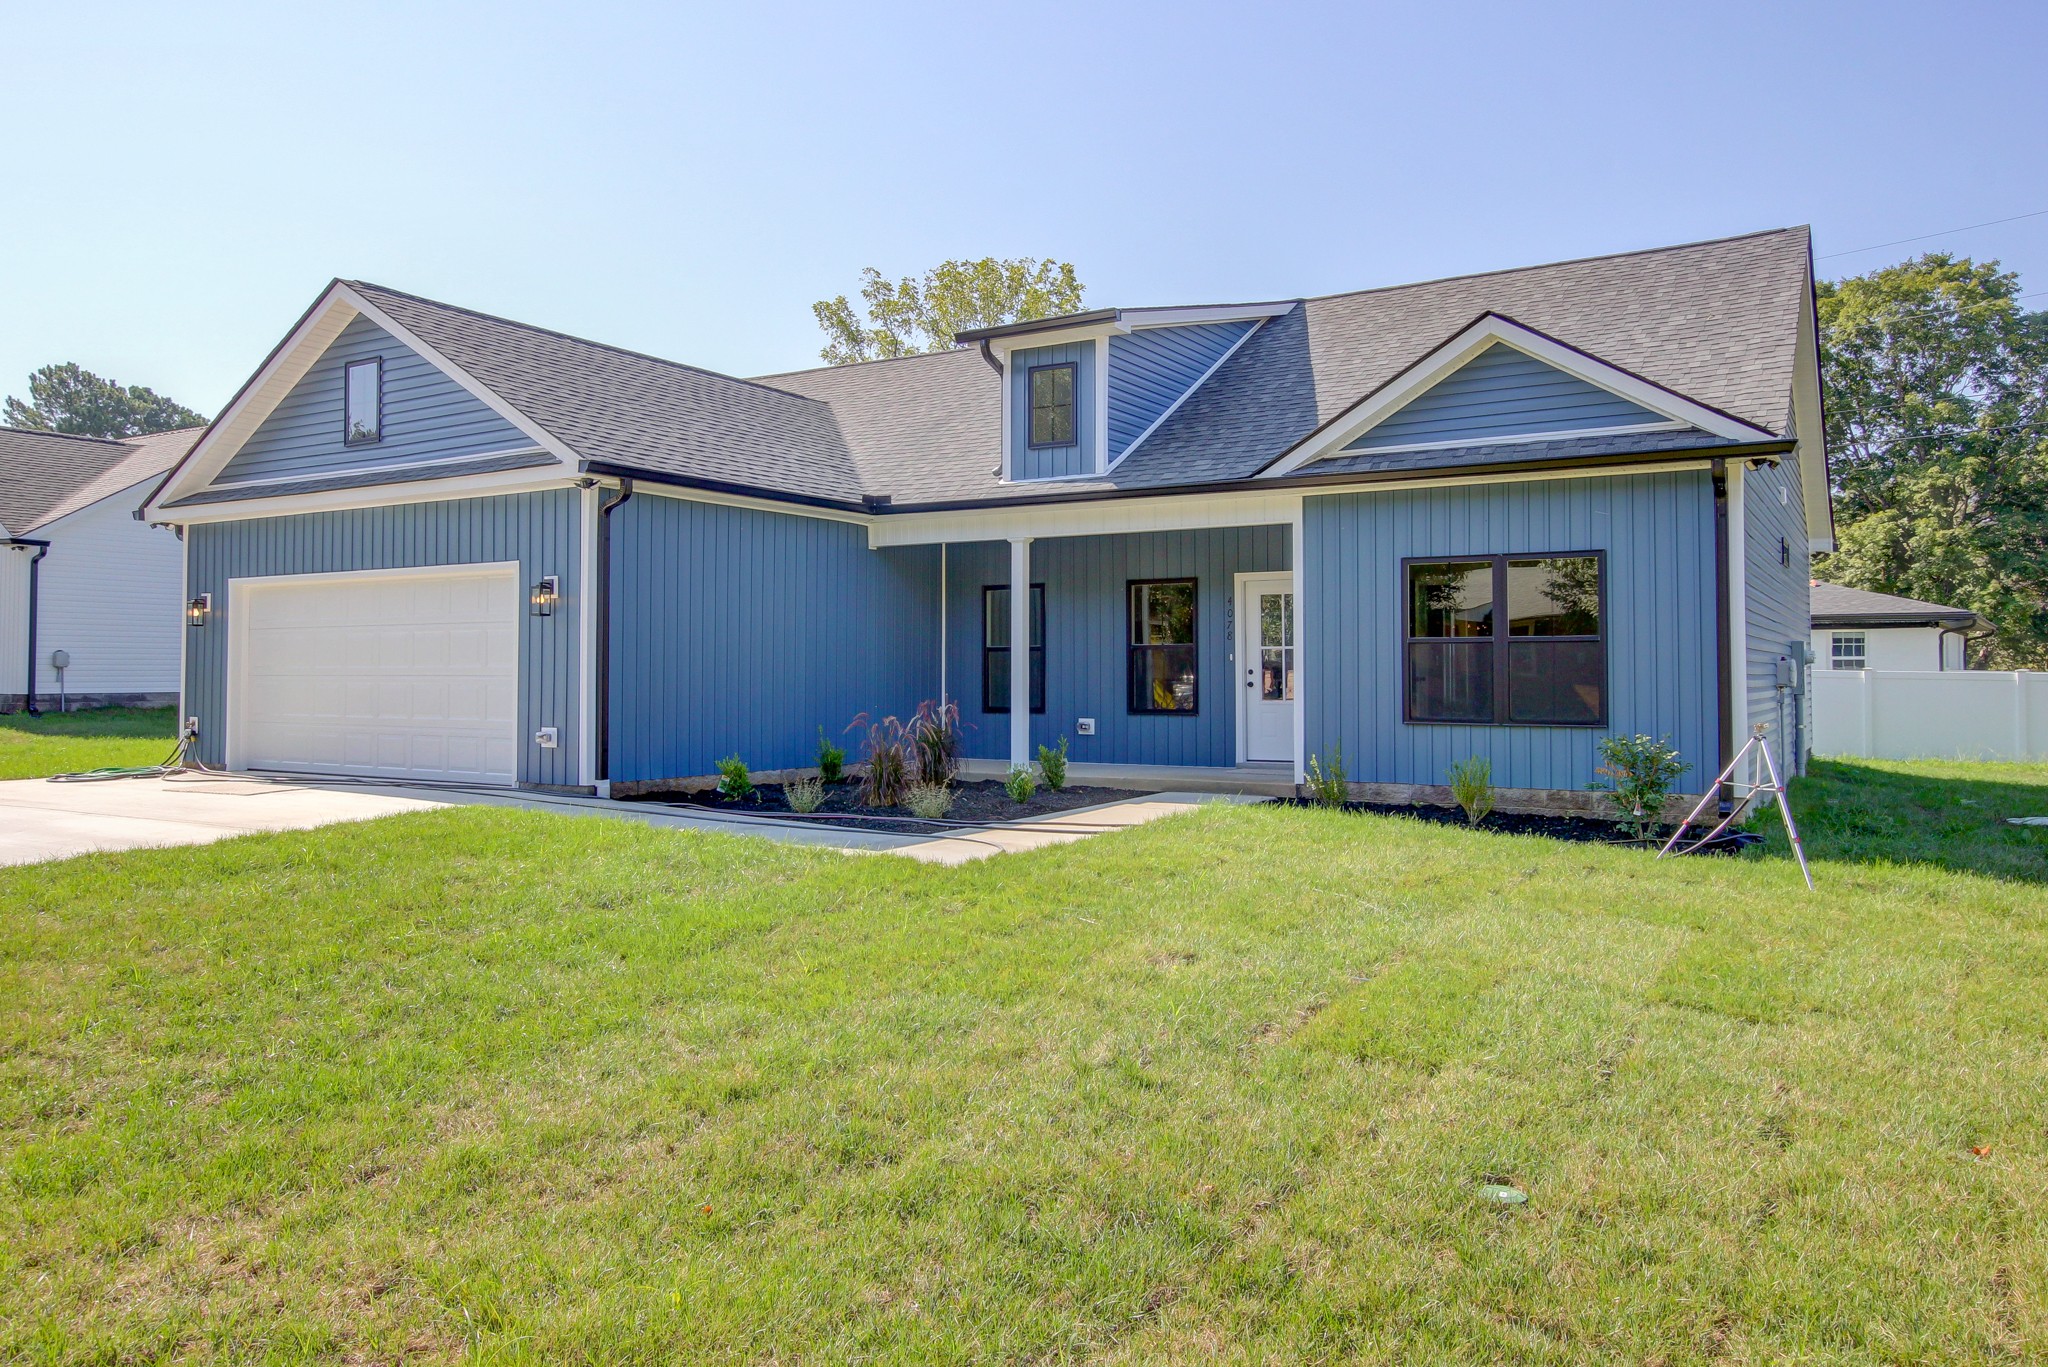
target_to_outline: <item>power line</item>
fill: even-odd
[[[2044,216],[2048,216],[2048,208],[2010,217],[1929,233],[1855,249],[1825,254],[1815,259],[1822,260],[1920,241],[1966,231]]]

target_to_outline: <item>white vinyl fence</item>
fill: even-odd
[[[2024,760],[2048,758],[2048,672],[1838,670],[1815,669],[1812,680],[1814,754],[1898,759],[1953,758],[1984,760]]]

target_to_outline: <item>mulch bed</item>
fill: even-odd
[[[1476,828],[1488,832],[1539,835],[1561,840],[1594,843],[1633,843],[1616,823],[1587,817],[1495,812],[1487,816]],[[1418,820],[1461,827],[1468,825],[1463,811],[1454,806],[1406,805],[1363,803],[1347,803],[1343,810],[1407,817]],[[1288,805],[1308,807],[1316,805],[1305,798],[1287,799]]]
[[[798,814],[788,807],[781,784],[759,784],[750,800],[732,801],[714,792],[661,791],[638,794],[627,800],[706,808],[733,814],[808,821],[851,829],[906,834],[945,834],[951,826],[918,820],[902,808],[873,808],[860,803],[858,783],[851,781],[827,787],[825,799],[816,814]],[[1048,815],[1144,795],[1141,791],[1072,785],[1057,792],[1040,787],[1028,803],[1015,803],[999,781],[961,781],[954,784],[955,800],[946,823],[998,823]]]

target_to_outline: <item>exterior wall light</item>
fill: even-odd
[[[535,582],[530,588],[530,615],[537,617],[552,616],[560,597],[558,576],[548,575]]]
[[[188,626],[195,628],[204,626],[210,617],[211,607],[211,593],[201,593],[186,605],[185,614]]]

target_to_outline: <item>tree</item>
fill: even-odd
[[[986,257],[975,261],[949,260],[926,272],[921,281],[908,276],[892,284],[871,266],[862,272],[867,316],[865,323],[844,294],[813,304],[814,314],[829,340],[820,357],[834,365],[951,349],[955,332],[1077,312],[1082,308],[1084,288],[1070,263],[1024,258],[1008,260]]]
[[[1997,628],[1997,635],[1975,648],[1978,665],[2038,668],[2048,664],[2048,314],[2022,309],[2018,277],[1990,264],[1935,253],[1818,288],[1829,451],[1834,482],[1839,550],[1816,563],[1816,573],[1833,582],[1970,608]]]
[[[200,414],[143,386],[124,386],[85,370],[73,362],[42,367],[29,377],[30,402],[26,403],[10,395],[4,403],[7,425],[92,437],[118,438],[203,425],[207,420]]]

